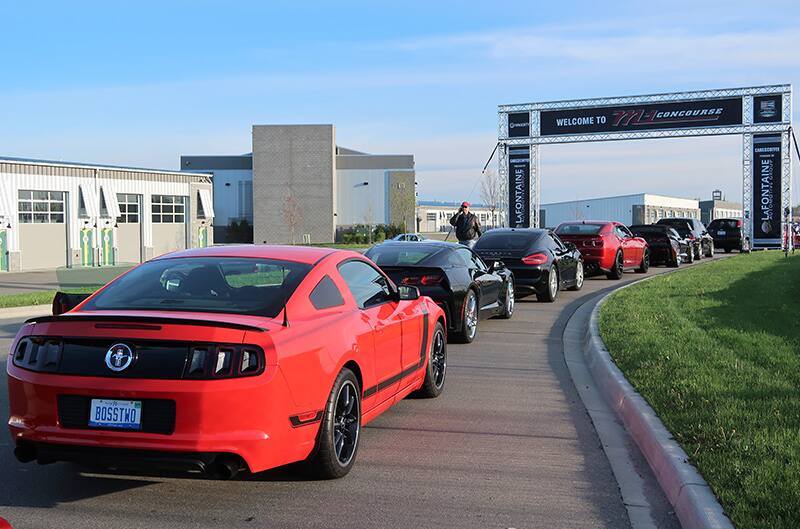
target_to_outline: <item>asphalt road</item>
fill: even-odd
[[[631,273],[618,282],[599,277],[587,280],[582,292],[561,292],[556,304],[520,300],[513,319],[481,321],[477,340],[471,345],[449,345],[445,394],[434,400],[406,399],[364,429],[356,466],[346,478],[334,481],[310,481],[295,472],[281,469],[229,482],[165,475],[132,475],[87,473],[73,464],[23,465],[14,460],[9,435],[0,432],[0,516],[8,519],[16,529],[71,528],[251,528],[282,527],[329,528],[347,527],[426,528],[629,528],[629,523],[619,490],[596,433],[571,381],[563,356],[562,335],[568,318],[579,306],[598,293],[643,276]],[[20,320],[0,320],[0,368],[4,373],[7,351]],[[6,377],[0,375],[0,423],[5,426],[8,416]],[[662,525],[675,527],[675,520],[667,516]],[[650,270],[650,275],[668,270],[661,267]]]

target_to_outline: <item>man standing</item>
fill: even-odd
[[[477,240],[482,234],[482,231],[477,216],[469,211],[470,206],[469,202],[464,201],[457,213],[452,216],[450,220],[450,224],[455,227],[456,237],[460,244],[473,248]]]

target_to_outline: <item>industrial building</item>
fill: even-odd
[[[217,215],[215,234],[217,242],[227,242],[231,237],[231,228],[245,220],[253,229],[252,243],[331,243],[341,229],[358,224],[401,224],[413,231],[415,216],[415,172],[413,155],[371,154],[337,146],[334,125],[254,125],[252,131],[252,152],[242,156],[181,155],[180,170],[209,172],[214,174],[214,204]]]
[[[707,225],[713,220],[719,218],[728,218],[743,219],[743,211],[742,204],[740,203],[726,201],[724,196],[721,191],[715,190],[712,194],[712,199],[698,202],[701,210],[701,221]]]
[[[616,221],[628,225],[654,223],[660,219],[667,217],[700,218],[700,210],[698,200],[642,193],[629,195],[550,203],[541,205],[541,226],[555,227],[562,222],[574,220],[603,220]]]
[[[425,201],[420,200],[417,206],[417,232],[429,233],[448,231],[451,227],[449,220],[459,209],[461,202]],[[504,216],[498,207],[492,208],[480,203],[472,203],[469,211],[477,216],[481,226],[488,228],[500,226]]]
[[[212,175],[124,167],[10,158],[0,158],[0,270],[12,271],[137,263],[171,251],[212,244],[213,237],[208,228],[213,224]]]

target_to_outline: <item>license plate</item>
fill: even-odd
[[[724,236],[726,235],[726,231],[722,230],[720,230],[716,233],[720,236]]]
[[[127,429],[136,430],[141,429],[141,421],[142,401],[98,399],[92,399],[91,402],[88,426],[93,427]]]

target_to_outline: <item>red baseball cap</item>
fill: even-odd
[[[470,203],[465,201],[463,201],[461,206],[464,207],[470,207]]]
[[[0,529],[12,529],[12,527],[9,522],[7,522],[4,518],[0,517]]]

